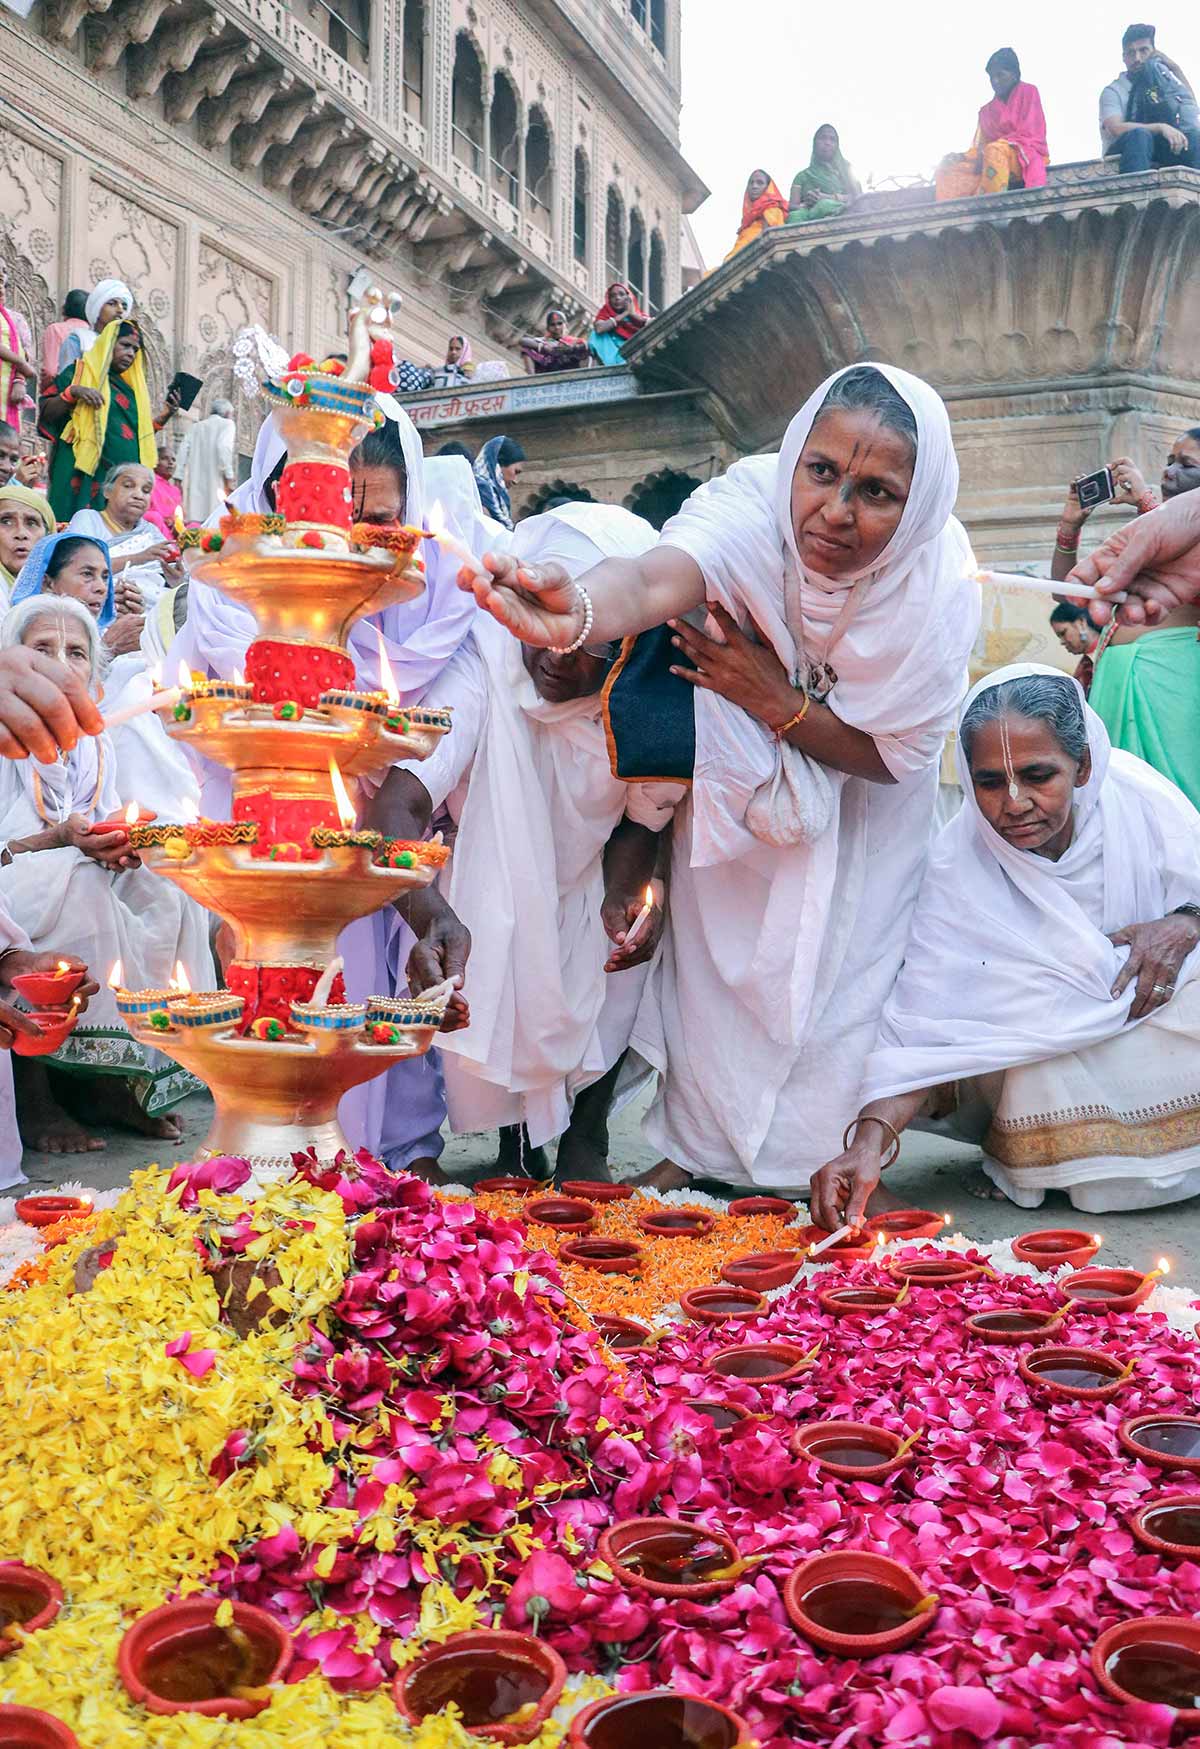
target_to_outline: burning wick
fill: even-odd
[[[328,1002],[334,981],[343,968],[344,963],[342,957],[335,957],[326,967],[319,980],[310,999],[312,1005],[316,1007],[325,1006]]]
[[[429,528],[425,538],[434,540],[442,551],[458,559],[461,565],[471,571],[475,577],[491,580],[489,576],[470,549],[448,529],[440,501],[435,501],[428,513]]]
[[[102,718],[105,730],[110,730],[136,717],[149,712],[160,712],[170,709],[178,702],[184,691],[190,688],[190,674],[185,664],[181,663],[179,685],[154,691],[148,699],[125,706]]]
[[[174,973],[169,981],[169,988],[184,996],[192,994],[192,987],[181,960],[177,960],[175,966]]]
[[[343,827],[347,830],[352,830],[356,827],[357,815],[355,807],[350,798],[337,762],[331,754],[329,758],[329,771],[334,801]]]
[[[1103,594],[1096,587],[1059,580],[986,570],[978,570],[972,580],[1009,590],[1066,596],[1070,599],[1096,599],[1116,604],[1127,600],[1127,592],[1119,592],[1114,595]]]
[[[851,1225],[846,1224],[810,1247],[808,1255],[810,1260],[849,1236],[854,1230]]]
[[[1161,1257],[1157,1260],[1157,1265],[1155,1269],[1147,1274],[1145,1280],[1151,1281],[1166,1277],[1170,1272],[1171,1266],[1168,1259]]]
[[[377,625],[375,629],[378,647],[381,687],[387,697],[389,705],[394,708],[399,708],[400,696],[394,677],[384,637]]]
[[[119,957],[111,968],[106,981],[109,988],[115,990],[122,988],[124,983],[123,962]]]
[[[635,940],[645,925],[654,908],[654,896],[652,888],[648,885],[645,890],[645,901],[621,945],[623,950],[627,950]]]

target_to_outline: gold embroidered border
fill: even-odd
[[[1123,1119],[1112,1114],[1101,1116],[1065,1114],[1066,1121],[1020,1119],[1016,1123],[994,1120],[983,1143],[986,1153],[1010,1170],[1034,1170],[1071,1161],[1104,1156],[1152,1159],[1200,1145],[1200,1092],[1189,1101],[1173,1100],[1167,1106],[1139,1112]]]

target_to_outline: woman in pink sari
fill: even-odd
[[[997,193],[1013,187],[1033,188],[1045,186],[1048,155],[1045,120],[1038,88],[1022,80],[1017,54],[1010,48],[1001,48],[991,56],[985,67],[995,96],[979,113],[976,137],[969,152],[944,158],[936,174],[936,197],[938,201]]]

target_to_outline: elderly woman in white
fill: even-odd
[[[659,1072],[658,1091],[646,1131],[665,1156],[648,1181],[665,1189],[699,1176],[802,1192],[858,1108],[863,1066],[899,963],[928,843],[941,741],[952,726],[980,613],[970,543],[951,515],[959,478],[945,405],[924,382],[888,366],[856,366],[824,382],[788,427],[780,454],[747,459],[696,492],[645,557],[607,561],[572,584],[561,569],[492,560],[493,582],[459,580],[519,638],[559,648],[640,631],[668,620],[677,632],[681,674],[695,686],[695,770],[690,802],[675,813],[668,940],[643,1002],[632,1043]],[[707,605],[708,636],[678,617]]]
[[[1037,1207],[1048,1189],[1065,1190],[1075,1208],[1091,1213],[1148,1208],[1200,1194],[1200,873],[1200,815],[1176,787],[1134,756],[1114,749],[1077,683],[1055,669],[1018,665],[989,675],[968,695],[957,738],[964,807],[936,840],[915,912],[902,970],[885,1009],[876,1047],[867,1064],[863,1103],[846,1150],[819,1171],[812,1186],[814,1215],[828,1225],[860,1221],[901,1131],[917,1115],[930,1088],[955,1081],[979,1120],[985,1171],[1004,1194],[1024,1208]]]

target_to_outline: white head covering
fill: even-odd
[[[65,595],[38,593],[26,597],[7,611],[0,623],[0,648],[11,648],[21,644],[28,625],[38,618],[60,617],[74,621],[86,637],[90,659],[89,684],[93,689],[101,668],[101,645],[97,620],[82,602]]]
[[[463,455],[427,457],[424,462],[424,486],[429,511],[438,503],[449,527],[457,532],[476,556],[480,557],[486,552],[504,553],[511,549],[514,533],[484,512],[478,484],[469,460]]]
[[[1160,918],[1180,903],[1200,901],[1200,816],[1179,790],[1137,758],[1111,747],[1106,729],[1075,681],[1058,670],[1026,663],[986,675],[967,695],[962,715],[980,695],[1014,679],[1040,674],[1074,690],[1083,705],[1093,769],[1087,783],[1075,792],[1073,841],[1057,862],[1010,845],[987,822],[975,797],[960,732],[958,753],[964,807],[936,839],[915,911],[905,961],[882,1018],[879,1039],[867,1066],[863,1101],[1053,1057],[1111,1037],[1127,1026],[1135,985],[1114,1001],[1110,991],[1129,950],[1114,947],[1107,935],[1129,924]],[[1181,969],[1180,986],[1200,972],[1200,956],[1192,954]]]
[[[129,287],[117,278],[107,278],[98,282],[86,299],[85,316],[88,324],[94,331],[101,309],[106,303],[115,298],[120,298],[124,303],[123,316],[128,317],[134,305],[133,295]]]
[[[236,488],[229,501],[235,509],[247,514],[270,514],[273,508],[266,496],[266,484],[280,461],[286,453],[286,445],[276,423],[274,414],[269,414],[262,423],[257,434],[249,479]],[[225,510],[222,505],[208,518],[206,526],[216,526]]]

